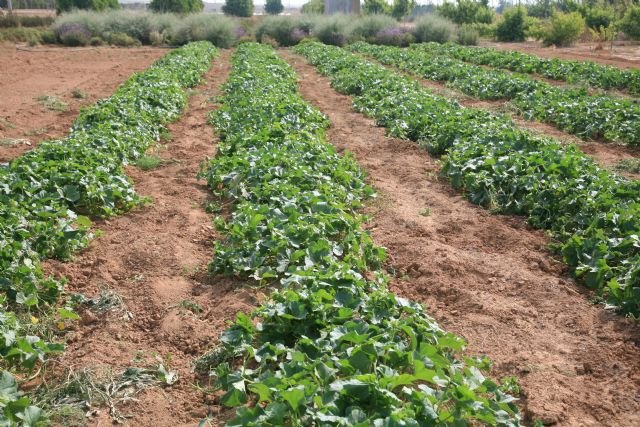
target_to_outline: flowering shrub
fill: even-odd
[[[392,27],[381,30],[376,34],[376,44],[398,46],[405,47],[414,42],[415,40],[413,35],[408,28],[401,27],[395,26],[397,27]]]
[[[56,28],[55,33],[58,40],[63,44],[67,46],[84,46],[88,45],[91,38],[91,33],[83,24],[77,23],[66,23]]]

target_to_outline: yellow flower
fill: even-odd
[[[31,316],[31,321],[33,325],[34,323],[34,325],[38,323],[39,323],[39,319],[37,317],[33,316]]]
[[[65,328],[65,323],[63,321],[59,321],[57,324],[57,328],[61,331],[63,331]]]

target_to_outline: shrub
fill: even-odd
[[[235,45],[238,38],[236,34],[234,22],[230,19],[224,16],[209,14],[195,14],[187,16],[177,24],[174,32],[170,37],[174,44],[181,45],[194,41],[201,41],[206,40],[221,48],[228,48]]]
[[[26,27],[30,28],[41,27],[45,27],[51,25],[55,21],[55,17],[51,16],[25,16],[13,15],[1,16],[0,14],[0,28],[5,28]]]
[[[139,40],[132,37],[125,33],[116,32],[109,35],[109,43],[116,46],[128,47],[133,46],[137,46],[141,44]]]
[[[499,41],[508,42],[520,42],[525,40],[525,29],[527,13],[525,8],[522,6],[510,8],[505,11],[502,18],[504,18],[497,24],[496,31],[496,37]]]
[[[114,11],[107,14],[101,13],[98,19],[102,20],[103,24],[104,32],[109,34],[114,33],[124,34],[144,44],[150,44],[150,33],[152,29],[150,14],[148,13],[136,11]],[[103,38],[113,44],[110,40],[110,35]],[[124,41],[120,36],[115,36],[118,37]]]
[[[470,24],[462,24],[465,26],[473,29],[478,32],[480,37],[489,38],[495,38],[496,34],[496,24],[476,23]]]
[[[436,15],[424,15],[416,20],[414,31],[415,38],[417,42],[435,42],[444,43],[450,41],[456,31],[456,27],[454,23],[443,17]]]
[[[470,25],[466,24],[460,27],[457,34],[456,40],[458,44],[471,46],[472,45],[478,45],[479,32]]]
[[[330,45],[343,46],[347,40],[347,29],[352,18],[344,15],[334,15],[329,17],[324,18],[317,21],[313,30],[312,31],[313,36],[322,42]]]
[[[376,44],[396,46],[405,47],[414,42],[415,39],[409,28],[396,26],[397,27],[392,27],[381,30],[376,34],[375,41]]]
[[[89,42],[89,45],[94,46],[102,46],[106,44],[106,43],[102,38],[95,36],[91,38]]]
[[[565,13],[555,12],[551,20],[551,24],[544,38],[544,43],[547,45],[566,46],[570,45],[578,39],[585,29],[585,21],[581,14],[577,12]]]
[[[276,41],[281,46],[291,46],[298,43],[309,35],[313,26],[313,19],[304,16],[300,17],[282,16],[273,16],[262,19],[256,30],[256,40],[263,43],[267,37]]]
[[[360,39],[369,41],[375,39],[379,32],[388,28],[394,27],[397,23],[392,17],[385,15],[369,15],[356,20],[351,24],[348,31],[351,39],[360,40]]]
[[[91,38],[91,32],[83,25],[79,23],[67,23],[69,24],[64,24],[56,28],[55,31],[57,38],[61,43],[67,46],[84,46],[88,45]]]
[[[536,17],[528,16],[526,20],[525,29],[525,38],[530,38],[536,40],[543,40],[547,33],[549,32],[550,22]]]
[[[620,28],[626,35],[635,40],[640,40],[640,6],[630,6],[627,10],[620,24]]]
[[[91,11],[77,11],[61,15],[55,22],[52,29],[58,34],[61,28],[70,25],[81,25],[88,30],[92,36],[100,36],[104,33],[109,31],[106,27],[105,23],[106,19],[109,15],[109,13],[98,14],[98,13]]]
[[[31,45],[39,44],[43,42],[43,38],[52,33],[50,30],[42,28],[36,28],[14,27],[10,28],[0,29],[0,41],[21,42],[26,42]],[[57,41],[53,35],[54,43]]]
[[[50,29],[46,29],[41,32],[41,42],[45,44],[55,44],[57,41],[56,35],[54,31]]]

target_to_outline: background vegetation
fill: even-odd
[[[363,0],[361,17],[357,19],[340,15],[324,16],[324,0],[310,0],[301,7],[302,15],[280,16],[284,9],[282,0],[267,0],[264,11],[271,16],[248,20],[232,20],[211,14],[194,17],[188,15],[203,11],[203,0],[152,0],[147,11],[118,11],[118,0],[17,0],[13,3],[46,7],[54,1],[58,10],[64,13],[57,18],[44,16],[0,16],[0,40],[25,41],[31,43],[59,43],[75,46],[110,44],[129,46],[138,44],[175,45],[197,40],[209,40],[223,47],[233,45],[242,37],[252,37],[285,46],[294,45],[306,38],[315,38],[326,43],[340,46],[354,41],[365,40],[372,43],[404,46],[414,42],[454,42],[466,45],[477,44],[480,37],[505,42],[540,41],[547,45],[567,46],[579,40],[596,42],[601,45],[616,40],[640,40],[640,7],[637,0],[586,0],[580,3],[573,0],[543,0],[512,8],[513,1],[502,0],[495,9],[485,0],[447,0],[441,5],[417,5],[416,0]],[[233,18],[251,17],[254,12],[253,0],[224,0],[223,13]],[[6,6],[6,0],[0,0],[0,7]]]

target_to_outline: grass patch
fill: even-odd
[[[203,310],[202,309],[200,305],[196,302],[191,300],[184,300],[179,303],[179,307],[183,308],[188,310],[194,314],[201,314]]]
[[[72,97],[76,99],[86,99],[88,98],[88,94],[85,92],[79,89],[74,89],[72,92]]]
[[[159,157],[153,155],[149,156],[146,155],[139,158],[135,163],[137,167],[145,171],[151,170],[156,168],[163,164],[163,160]]]
[[[419,211],[419,215],[422,216],[426,217],[431,216],[432,212],[430,208],[427,207]]]
[[[31,145],[30,141],[26,139],[14,138],[0,138],[0,146],[5,146],[5,147],[18,145],[20,144]]]
[[[633,173],[640,173],[640,159],[634,158],[630,158],[628,159],[624,159],[620,161],[613,166],[616,171],[628,172]]]
[[[16,129],[16,125],[12,122],[7,119],[3,118],[0,118],[0,128]]]
[[[48,128],[47,127],[43,127],[41,128],[37,128],[31,129],[25,132],[24,135],[25,136],[40,136],[45,134],[48,132]]]
[[[49,110],[59,112],[63,112],[68,110],[68,104],[59,98],[55,96],[49,95],[40,95],[34,99],[39,102],[43,107]]]
[[[119,373],[114,373],[110,367],[86,368],[77,370],[69,369],[62,378],[52,383],[45,383],[41,388],[37,390],[35,396],[37,405],[46,409],[52,421],[56,421],[56,425],[79,425],[74,423],[78,421],[80,413],[85,413],[102,406],[108,407],[110,415],[115,422],[120,423],[126,421],[128,415],[121,412],[119,406],[136,400],[135,396],[142,390],[150,388],[171,385],[177,381],[177,375],[161,365],[151,368],[130,367]]]

